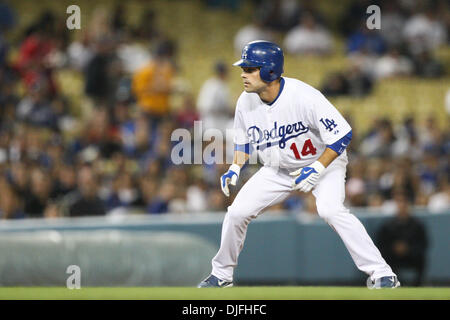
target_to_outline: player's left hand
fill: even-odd
[[[319,161],[315,161],[315,162],[308,166],[302,168],[289,174],[292,176],[297,176],[292,184],[293,190],[298,190],[306,193],[310,191],[316,184],[320,176],[325,168]]]

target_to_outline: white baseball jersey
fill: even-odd
[[[238,145],[250,144],[257,153],[264,165],[292,169],[306,166],[317,160],[323,152],[327,145],[331,145],[346,135],[352,129],[348,123],[334,106],[325,98],[321,92],[309,85],[297,79],[283,77],[284,83],[276,100],[270,104],[264,103],[256,93],[243,92],[237,102],[234,123],[235,136],[234,143]],[[340,157],[346,157],[345,151]]]

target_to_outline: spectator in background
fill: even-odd
[[[375,195],[380,194],[381,189],[380,182],[381,175],[383,174],[383,160],[375,158],[369,159],[362,158],[358,160],[364,163],[365,168],[364,173],[364,185],[365,183],[364,189],[366,193],[366,196]]]
[[[411,215],[410,209],[406,195],[402,192],[394,195],[396,206],[396,216],[388,220],[381,226],[377,233],[377,245],[386,261],[392,268],[394,272],[401,275],[401,271],[410,270],[415,271],[415,277],[410,283],[408,277],[402,277],[402,285],[407,285],[418,286],[423,285],[426,265],[426,254],[428,246],[427,232],[423,223]]]
[[[153,161],[157,159],[161,165],[161,169],[165,171],[169,169],[174,170],[173,164],[171,160],[171,146],[172,148],[171,135],[175,128],[175,124],[172,120],[166,119],[160,123],[155,133],[153,134],[154,138],[152,146],[139,160],[141,163],[145,163],[148,161]]]
[[[391,191],[390,198],[394,199],[394,195],[399,191],[404,191],[406,196],[409,203],[415,203],[416,197],[419,192],[420,184],[419,177],[411,160],[407,158],[400,158],[395,160],[395,168],[393,178],[392,190]]]
[[[143,68],[147,65],[148,61],[152,59],[151,55],[148,48],[148,45],[144,45],[138,42],[131,41],[132,39],[127,38],[131,36],[129,34],[125,34],[121,40],[118,46],[117,51],[117,55],[120,60],[123,67],[124,71],[127,75],[131,75]],[[127,83],[129,80],[127,77]],[[126,86],[129,86],[128,82]]]
[[[45,127],[54,130],[58,130],[58,124],[59,116],[53,106],[49,97],[47,83],[42,79],[35,79],[28,88],[28,94],[18,103],[16,111],[18,120],[21,120],[29,124],[40,127]]]
[[[359,65],[354,64],[350,64],[350,65],[345,74],[346,80],[348,84],[349,95],[355,97],[362,97],[367,95],[371,93],[373,88],[373,81],[371,77],[366,73],[364,71]]]
[[[304,204],[302,212],[303,213],[307,214],[316,218],[318,218],[316,200],[315,202],[315,197],[311,194],[313,193],[309,193],[305,195],[302,195],[304,200]]]
[[[167,213],[169,209],[170,202],[176,198],[176,187],[174,183],[166,180],[167,181],[162,181],[160,186],[158,190],[155,190],[156,192],[154,197],[152,197],[147,206],[147,213],[154,214],[158,214]]]
[[[56,203],[57,202],[50,201],[47,205],[44,211],[44,214],[43,214],[45,218],[57,218],[62,217],[63,213],[63,209],[60,204]]]
[[[396,138],[393,131],[392,124],[390,120],[385,118],[386,119],[376,119],[372,127],[372,132],[362,140],[360,148],[361,154],[368,157],[385,157],[389,158],[392,154],[392,149]]]
[[[88,23],[86,30],[89,34],[89,38],[95,43],[100,39],[105,37],[109,37],[113,34],[112,23],[113,18],[111,16],[111,12],[106,6],[102,5],[98,5],[93,8],[91,13],[91,17]]]
[[[393,77],[406,76],[411,74],[413,70],[413,66],[411,61],[405,56],[401,55],[399,49],[395,47],[391,47],[386,54],[377,59],[374,68],[374,75],[377,80]]]
[[[127,12],[127,7],[123,4],[125,3],[117,3],[114,8],[112,14],[111,31],[117,34],[119,34],[123,32],[127,32],[128,25],[126,20]]]
[[[16,15],[12,7],[7,4],[2,2],[1,4],[0,2],[0,33],[4,32],[9,30],[16,25],[17,21],[16,20]]]
[[[300,14],[301,10],[301,6],[298,1],[294,0],[263,0],[257,9],[257,14],[261,17],[264,24],[264,27],[272,31],[282,33],[286,32],[297,24]],[[262,40],[267,40],[265,39],[259,39]],[[307,1],[302,1],[305,3]]]
[[[425,12],[418,10],[418,12],[411,16],[406,22],[403,29],[403,34],[405,38],[411,54],[415,55],[425,51],[431,51],[446,43],[447,39],[447,30],[444,21],[440,21],[436,8],[432,3],[425,10]]]
[[[367,15],[366,10],[374,2],[371,0],[357,0],[350,2],[348,8],[346,9],[341,17],[338,25],[342,34],[347,37],[355,31],[359,27],[361,19],[366,19]]]
[[[382,18],[382,26],[380,30],[381,35],[385,41],[388,47],[397,46],[403,42],[403,29],[405,22],[405,18],[398,1],[383,1],[381,6]]]
[[[373,193],[367,195],[367,208],[378,213],[382,212],[382,207],[385,200],[382,194],[380,193]]]
[[[139,158],[147,152],[151,148],[151,144],[153,140],[150,126],[144,115],[135,118],[131,118],[120,125],[120,135],[122,150],[126,155],[135,158]]]
[[[208,198],[207,203],[208,201],[208,206],[207,210],[210,212],[223,212],[223,211],[226,206],[226,200],[221,193],[221,191],[217,189],[213,190],[211,190],[208,194]]]
[[[88,32],[84,32],[82,35],[80,40],[75,40],[68,46],[67,50],[68,62],[69,66],[79,71],[84,72],[85,69],[89,62],[92,58],[94,54],[94,49],[93,51],[91,40]]]
[[[433,56],[433,53],[429,51],[423,51],[412,56],[413,68],[413,74],[419,77],[426,78],[437,78],[442,76],[445,74],[445,70],[443,64]]]
[[[22,156],[30,162],[30,166],[34,164],[38,166],[45,167],[47,164],[47,155],[45,150],[46,132],[41,130],[39,127],[35,127],[29,126],[26,130],[24,137],[24,141],[23,150]]]
[[[381,165],[381,171],[378,182],[379,192],[382,197],[383,201],[382,205],[384,210],[383,214],[393,214],[395,210],[392,210],[392,207],[386,206],[392,198],[393,191],[394,178],[396,167],[395,163],[389,158],[385,157],[380,157]]]
[[[75,40],[67,47],[67,55],[69,59],[69,65],[80,71],[85,72],[88,64],[95,55],[98,55],[98,51],[104,49],[99,47],[110,43],[107,42],[113,39],[113,33],[114,29],[111,22],[113,19],[106,8],[100,5],[95,7],[92,11],[92,13],[86,28],[82,28],[80,39]]]
[[[8,56],[9,50],[9,44],[2,34],[2,31],[0,27],[0,71],[5,64],[5,62]]]
[[[149,8],[144,11],[140,17],[138,25],[132,30],[132,34],[135,38],[151,42],[152,43],[158,40],[163,36],[158,26],[157,21],[157,12],[153,9]]]
[[[156,15],[153,9],[146,9],[141,14],[139,23],[136,27],[132,27],[127,21],[126,16],[126,7],[122,2],[116,5],[112,27],[115,33],[120,40],[118,41],[117,54],[122,63],[124,71],[128,74],[132,74],[146,65],[151,58],[149,50],[154,44],[154,43],[161,35],[156,25]]]
[[[196,177],[191,184],[187,187],[186,194],[186,204],[188,212],[203,212],[207,210],[208,206],[208,194],[207,196],[208,185],[200,177]]]
[[[364,179],[365,175],[365,167],[364,162],[360,159],[355,161],[354,161],[350,167],[346,185],[346,196],[348,201],[350,202],[351,206],[361,207],[366,206],[366,196],[367,192],[365,183]]]
[[[1,193],[0,202],[0,219],[17,219],[24,218],[25,215],[21,206],[20,198],[13,188],[8,184],[6,180],[0,177],[0,195]]]
[[[383,54],[386,50],[386,44],[384,40],[379,33],[377,29],[368,29],[366,25],[366,21],[364,18],[360,23],[360,27],[355,32],[351,34],[347,40],[347,53],[349,54],[364,50],[369,53],[375,55],[379,55]]]
[[[119,134],[112,125],[109,110],[105,107],[100,106],[93,111],[91,116],[82,126],[82,130],[76,140],[74,139],[73,144],[76,144],[75,148],[77,152],[81,152],[80,155],[87,156],[90,152],[94,158],[99,157],[109,157],[116,151],[120,149],[120,138]]]
[[[378,55],[370,51],[363,47],[357,51],[354,51],[348,54],[347,58],[351,66],[355,66],[365,75],[372,80],[375,78],[375,64],[378,59]]]
[[[116,46],[115,40],[110,36],[105,35],[97,40],[94,44],[94,52],[92,57],[87,64],[85,70],[85,91],[86,95],[93,99],[94,105],[97,106],[101,105],[108,106],[112,103],[116,91],[120,70],[120,64],[115,52]]]
[[[112,191],[105,200],[106,209],[109,211],[118,208],[128,208],[133,207],[140,203],[139,194],[138,190],[136,189],[133,176],[128,172],[119,172],[113,179]]]
[[[175,44],[169,40],[164,40],[159,44],[153,59],[144,67],[138,70],[133,76],[132,89],[137,101],[138,106],[148,118],[151,124],[152,130],[156,128],[156,123],[169,115],[170,111],[170,97],[173,92],[174,84],[173,84],[176,71],[173,59],[175,54]]]
[[[234,48],[236,53],[240,54],[244,46],[248,43],[255,40],[260,40],[273,41],[274,37],[271,31],[268,30],[264,25],[263,18],[258,15],[254,15],[251,23],[240,28],[236,34],[234,38]]]
[[[297,55],[307,54],[316,55],[321,55],[330,54],[332,51],[333,45],[330,33],[323,27],[318,25],[313,15],[308,12],[304,12],[298,25],[291,29],[286,35],[284,42],[284,47],[287,53]]]
[[[427,209],[432,213],[438,213],[445,212],[450,210],[450,184],[448,181],[448,177],[442,177],[439,182],[438,187],[435,193],[431,195],[428,202]]]
[[[0,115],[1,119],[5,119],[5,117],[10,120],[14,120],[14,114],[16,105],[20,99],[20,98],[15,90],[17,82],[18,74],[7,63],[3,64],[0,60],[0,104],[2,107],[0,110]],[[3,123],[1,122],[0,125],[8,124],[8,121],[3,121],[7,123]],[[9,123],[10,127],[13,124]]]
[[[104,108],[98,108],[94,113],[92,117],[88,123],[91,127],[86,128],[85,131],[89,133],[88,140],[91,145],[96,145],[100,153],[100,157],[105,158],[109,158],[115,153],[119,151],[121,147],[120,144],[120,138],[119,134],[118,129],[114,124],[112,119],[111,110]]]
[[[443,155],[444,149],[443,151],[444,142],[443,144],[444,139],[444,135],[439,126],[436,119],[433,115],[429,115],[425,120],[424,124],[419,128],[419,139],[420,145],[423,151],[427,153],[433,153],[437,155]]]
[[[93,168],[89,165],[84,165],[78,170],[77,183],[77,189],[73,192],[68,194],[66,197],[68,208],[68,213],[70,217],[93,216],[100,216],[106,214],[106,209],[104,204],[98,195],[99,183],[99,179]]]
[[[422,195],[419,178],[410,160],[403,158],[394,161],[390,160],[384,160],[386,167],[385,172],[380,177],[380,192],[383,197],[382,209],[382,213],[388,215],[393,215],[396,211],[395,195],[401,192],[405,193],[408,202],[411,204],[417,203],[417,201],[422,201]]]
[[[439,155],[428,152],[425,152],[421,162],[417,167],[417,172],[419,176],[420,180],[420,184],[421,192],[429,196],[433,193],[437,191],[439,180],[443,173],[445,176],[445,171],[441,168]]]
[[[160,180],[159,177],[155,177],[154,175],[147,173],[139,177],[138,180],[139,189],[141,194],[144,205],[143,207],[146,208],[151,202],[153,198],[156,194],[158,189],[158,185]],[[147,212],[147,210],[144,211]]]
[[[194,127],[194,122],[200,120],[200,115],[197,109],[194,99],[191,94],[187,93],[183,95],[181,107],[176,113],[175,118],[176,116],[176,122],[178,126],[183,128],[190,129]]]
[[[414,160],[422,159],[423,151],[420,145],[419,140],[418,133],[418,129],[415,124],[415,119],[411,116],[406,116],[401,124],[396,128],[395,132],[396,140],[393,146],[393,157],[401,157],[408,158]]]
[[[349,94],[349,86],[348,82],[346,78],[342,72],[334,72],[328,75],[327,75],[322,85],[321,92],[326,96],[331,98],[332,97],[347,95]]]
[[[300,212],[303,210],[304,202],[304,196],[299,193],[293,193],[288,196],[284,202],[284,208],[287,210],[294,212]]]
[[[20,198],[25,198],[28,192],[29,182],[29,171],[25,162],[16,161],[11,164],[9,170],[6,175],[7,175],[8,182]]]
[[[326,77],[322,86],[322,91],[327,97],[344,96],[363,97],[370,93],[373,88],[373,78],[365,71],[360,63],[356,63],[354,60],[350,60],[350,64],[348,68],[341,72],[334,72]]]
[[[228,69],[224,62],[219,61],[214,65],[214,76],[205,81],[200,90],[198,95],[197,104],[204,130],[211,128],[220,129],[224,135],[227,128],[232,128],[233,114],[230,92],[227,82],[228,78]]]
[[[44,213],[47,203],[50,199],[52,188],[52,182],[51,178],[48,173],[49,172],[44,172],[41,168],[36,167],[31,170],[30,177],[30,188],[28,193],[25,198],[24,211],[28,217],[43,217]]]
[[[50,11],[44,11],[35,23],[31,25],[26,32],[26,36],[20,46],[17,58],[14,63],[14,67],[20,75],[26,87],[30,87],[37,82],[42,82],[42,86],[47,89],[48,98],[54,95],[58,90],[54,78],[52,65],[49,62],[49,58],[56,49],[55,26],[56,19]]]
[[[76,174],[75,169],[73,165],[69,163],[62,163],[56,168],[56,172],[51,195],[51,198],[57,201],[61,200],[62,198],[76,189]]]

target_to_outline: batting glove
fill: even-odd
[[[315,185],[319,179],[321,174],[325,168],[319,161],[315,161],[315,162],[308,166],[300,169],[294,172],[290,173],[291,176],[297,176],[295,180],[292,185],[293,190],[298,190],[306,193],[310,191]]]
[[[232,164],[229,169],[225,174],[221,176],[221,188],[223,193],[228,197],[229,197],[229,190],[228,186],[231,182],[231,185],[235,186],[237,182],[240,172],[240,167],[236,164]]]

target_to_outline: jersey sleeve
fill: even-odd
[[[234,139],[233,141],[235,145],[245,145],[249,144],[249,139],[246,133],[246,129],[244,120],[241,108],[241,99],[239,99],[237,103],[234,120],[234,125],[233,129],[234,133]]]
[[[336,108],[321,94],[318,94],[315,100],[312,104],[310,119],[312,127],[316,129],[319,132],[321,140],[327,145],[331,145],[345,136],[352,130],[351,126],[349,124]]]

